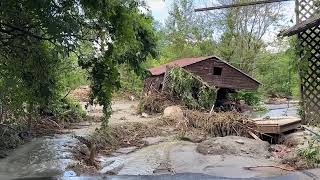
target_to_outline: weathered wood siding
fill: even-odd
[[[257,89],[259,85],[259,83],[255,81],[236,69],[230,66],[222,61],[212,58],[214,59],[210,59],[199,62],[185,67],[183,68],[199,76],[205,81],[210,84],[216,87],[220,87],[236,89]],[[218,67],[222,68],[222,74],[220,75],[213,75],[213,71],[214,67]]]
[[[205,60],[183,67],[185,69],[194,74],[201,77],[205,81],[209,84],[215,87],[220,88],[243,89],[256,89],[259,87],[259,83],[249,77],[236,69],[221,61],[218,59],[213,58]],[[156,76],[151,76],[145,79],[144,92],[149,92],[149,91],[153,92],[160,89],[164,76],[163,74]],[[223,69],[221,75],[213,75],[213,70],[215,66]]]

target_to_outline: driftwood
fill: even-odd
[[[254,139],[262,141],[257,135],[250,131],[247,132],[251,135],[249,136],[252,136]]]

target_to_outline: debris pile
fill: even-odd
[[[180,104],[177,101],[170,96],[164,93],[153,93],[153,94],[146,96],[140,101],[139,107],[139,111],[140,113],[145,112],[149,114],[160,113],[162,113],[166,107],[171,106],[176,104]]]
[[[94,138],[100,147],[96,148],[102,151],[106,154],[110,154],[113,151],[121,147],[133,147],[131,146],[141,147],[145,145],[146,143],[143,139],[143,138],[160,135],[161,131],[155,126],[151,124],[152,125],[147,125],[143,123],[136,122],[132,123],[121,124],[96,131]]]
[[[91,90],[89,86],[81,86],[74,90],[69,93],[68,96],[69,96],[81,102],[88,102],[89,100],[89,95]]]
[[[188,125],[195,128],[204,130],[206,132],[211,136],[215,137],[232,136],[230,135],[242,136],[246,137],[249,136],[250,132],[253,132],[253,130],[256,125],[253,120],[249,120],[249,118],[237,112],[223,112],[217,113],[213,112],[212,114],[203,113],[203,112],[187,110],[185,113]]]
[[[0,124],[0,158],[3,158],[7,156],[7,154],[5,151],[8,149],[13,149],[17,147],[17,146],[23,142],[21,138],[19,136],[16,129],[13,128],[8,125],[2,124]]]

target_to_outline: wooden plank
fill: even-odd
[[[257,125],[257,129],[256,130],[262,133],[280,134],[297,128],[300,126],[301,126],[301,120],[300,118],[292,117],[276,117],[274,118],[273,118],[265,120],[260,118],[256,119],[253,119]]]
[[[253,133],[253,132],[250,131],[248,132],[254,139],[262,141],[258,136]]]

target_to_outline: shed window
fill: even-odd
[[[213,75],[220,75],[221,77],[222,72],[222,68],[218,67],[214,67],[213,70]]]

